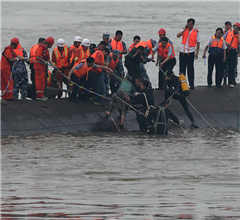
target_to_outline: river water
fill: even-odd
[[[237,131],[224,129],[220,132],[216,133],[209,129],[199,129],[186,134],[172,135],[168,137],[131,134],[94,133],[74,135],[68,133],[27,136],[10,136],[1,138],[1,161],[2,169],[1,182],[1,207],[2,219],[123,219],[165,219],[240,219],[239,164],[239,135]],[[128,47],[132,42],[133,36],[140,35],[143,41],[152,38],[158,39],[158,29],[164,28],[175,47],[176,55],[179,51],[181,40],[175,36],[185,24],[187,19],[193,16],[196,20],[195,27],[199,29],[202,43],[198,59],[195,63],[196,77],[196,85],[206,85],[207,68],[203,64],[202,55],[205,44],[217,27],[224,27],[224,22],[229,20],[234,23],[239,21],[239,2],[233,2],[147,2],[134,2],[2,2],[2,26],[1,49],[8,44],[11,38],[18,37],[23,47],[29,52],[31,46],[37,43],[38,38],[52,36],[56,39],[63,38],[69,47],[72,43],[74,36],[79,35],[83,38],[89,38],[91,42],[98,43],[101,39],[103,33],[107,32],[114,36],[115,31],[119,29],[124,32],[123,39]],[[154,87],[157,87],[157,70],[154,63],[147,63],[146,68]],[[178,62],[173,71],[178,72]]]

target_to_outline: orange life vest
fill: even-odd
[[[86,80],[88,80],[88,75],[89,71],[94,67],[89,67],[87,61],[85,60],[81,60],[83,61],[79,61],[79,62],[73,66],[76,66],[80,64],[80,63],[84,63],[83,67],[78,70],[77,71],[75,68],[74,73],[77,77],[81,78],[86,75]]]
[[[56,59],[56,65],[58,68],[67,67],[68,67],[69,63],[68,56],[68,50],[67,46],[64,46],[64,51],[63,49],[62,55],[58,49],[58,47],[55,47],[54,50],[55,55]]]
[[[129,48],[128,50],[129,52],[135,47],[134,43],[132,43]]]
[[[115,38],[111,38],[111,40],[112,50],[116,50],[123,51],[124,50],[123,46],[122,41],[116,41]],[[119,54],[119,57],[122,57],[122,54]]]
[[[38,60],[36,58],[36,54],[38,47],[39,49],[39,44],[35,44],[37,45],[33,45],[30,50],[30,59],[33,60]],[[30,61],[30,63],[36,63],[34,61]]]
[[[20,56],[23,57],[23,52],[24,48],[21,47],[21,44],[18,44],[17,48],[15,49],[14,50],[15,53]]]
[[[90,55],[90,50],[89,49],[85,50],[84,50],[83,46],[80,46],[75,52],[79,51],[79,55],[78,53],[74,60],[76,62],[78,62],[82,60],[87,59],[89,56],[90,58],[91,53]]]
[[[211,53],[223,53],[223,37],[221,37],[221,38],[218,42],[215,36],[212,36],[212,42],[208,52]]]
[[[167,58],[169,50],[169,47],[172,47],[172,54],[169,59],[173,59],[175,56],[175,54],[174,47],[168,42],[166,46],[165,47],[165,48],[162,47],[162,43],[159,43],[158,53],[162,58],[164,60]]]
[[[108,67],[112,69],[114,71],[119,61],[118,57],[115,61],[113,58],[113,53],[112,51],[109,55],[112,59],[110,62]]]
[[[238,48],[239,42],[237,34],[234,34],[234,31],[229,30],[227,35],[226,38],[226,43],[227,41],[230,45],[230,49],[231,48],[237,49]]]
[[[145,48],[149,48],[150,50],[148,55],[150,55],[152,52],[152,46],[151,39],[147,40],[149,41],[142,41],[138,43],[135,47],[138,48],[139,46],[143,46]]]
[[[51,73],[48,69],[47,83],[47,86],[50,87],[51,87],[52,82],[51,79]]]
[[[104,56],[102,51],[98,50],[97,51],[93,53],[91,57],[93,57],[95,59],[95,63],[98,65],[102,66],[104,62]],[[100,58],[102,58],[101,63],[96,63],[96,57],[99,56],[99,55],[103,56]],[[94,70],[93,71],[98,73],[103,71],[101,70],[103,69],[98,68],[94,68]]]
[[[197,42],[197,37],[198,29],[193,28],[190,34],[188,44],[189,42],[189,47],[195,47]],[[186,44],[188,37],[189,33],[189,29],[188,29],[183,33],[182,38],[182,44]]]
[[[1,69],[7,69],[11,70],[11,68],[13,64],[13,63],[8,60],[8,58],[6,58],[5,50],[6,51],[8,49],[10,49],[12,56],[12,58],[15,58],[17,55],[16,54],[10,45],[6,47],[5,47],[4,51],[2,53],[2,59],[0,61],[1,65]]]

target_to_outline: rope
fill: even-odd
[[[220,89],[216,88],[215,88],[211,86],[211,88],[215,89],[223,93],[230,98],[230,99],[234,105],[236,109],[237,113],[238,120],[237,127],[238,129],[239,127],[239,122],[240,120],[239,111],[236,105],[236,104],[232,98],[226,93]]]
[[[212,129],[216,132],[219,132],[217,130],[213,128],[209,122],[200,114],[197,110],[190,102],[186,97],[187,102],[192,106],[192,107],[199,115]]]
[[[16,62],[16,60],[13,64],[11,71],[10,77],[6,88],[0,96],[1,97],[5,94],[8,89],[10,82],[11,82],[13,69]]]

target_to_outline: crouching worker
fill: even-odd
[[[160,105],[159,107],[150,112],[148,120],[149,120],[149,124],[152,123],[148,133],[153,134],[163,134],[167,135],[168,133],[168,120],[169,118],[173,120],[172,121],[178,125],[180,125],[180,123],[178,119],[169,108],[169,102],[166,100],[164,100]]]
[[[165,95],[165,100],[169,100],[171,97],[176,100],[179,100],[183,108],[191,122],[191,127],[194,128],[198,128],[198,127],[195,123],[195,121],[191,112],[190,112],[186,98],[190,93],[189,90],[186,80],[185,76],[184,75],[180,73],[179,77],[175,76],[172,71],[169,71],[167,74],[166,78],[167,88],[166,86],[164,97]]]
[[[129,97],[129,95],[134,93],[135,92],[136,92],[135,88],[130,81],[131,81],[130,77],[128,78],[129,80],[119,77],[114,74],[110,74],[112,78],[118,82],[119,83],[119,87],[117,91],[112,95],[110,102],[110,107],[109,111],[105,111],[105,112],[109,117],[117,100],[120,100],[121,102],[121,118],[119,123],[119,127],[122,132],[123,130],[123,125],[127,111],[127,101],[126,97]]]
[[[93,57],[89,57],[85,60],[82,60],[75,64],[71,70],[70,71],[68,77],[68,79],[74,82],[75,83],[71,94],[69,98],[70,101],[76,102],[76,97],[78,93],[79,89],[79,85],[85,85],[85,87],[89,89],[89,87],[88,85],[92,83],[88,83],[88,74],[91,69],[96,68],[103,69],[107,72],[112,73],[112,70],[106,66],[101,66],[94,63],[95,59]],[[88,95],[87,91],[84,90],[83,93],[83,99],[87,101],[88,101]]]
[[[149,82],[145,80],[143,81],[139,81],[139,84],[141,92],[134,97],[130,96],[132,97],[126,96],[126,99],[132,104],[137,105],[141,105],[141,107],[139,109],[139,113],[137,113],[137,120],[139,124],[139,127],[140,131],[146,133],[148,130],[148,117],[149,113],[154,107],[154,101],[153,90],[151,89],[149,89]]]

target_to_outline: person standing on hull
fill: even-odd
[[[198,55],[200,47],[200,37],[198,29],[194,28],[195,21],[193,18],[189,18],[183,30],[177,34],[177,38],[182,37],[182,43],[179,55],[179,64],[180,72],[186,75],[186,67],[187,69],[187,74],[190,87],[190,89],[194,89],[194,71],[194,59],[198,59]],[[195,49],[196,45],[198,47]]]
[[[30,57],[29,55],[30,63],[30,67],[31,73],[30,77],[32,82],[32,98],[35,99],[36,99],[36,95],[35,78],[35,73],[34,64],[37,62],[33,62],[38,60],[36,58],[36,53],[39,46],[40,45],[44,45],[45,39],[46,38],[39,38],[38,43],[38,44],[33,45],[30,50]],[[34,61],[30,61],[33,60],[34,60]]]
[[[102,37],[102,42],[103,40],[106,44],[106,48],[110,49],[109,50],[109,53],[113,52],[112,51],[112,46],[110,42],[110,34],[106,33],[104,33]],[[98,47],[98,45],[95,46]]]
[[[63,81],[67,88],[67,90],[71,90],[70,89],[69,81],[60,73],[62,73],[66,76],[68,76],[70,69],[70,63],[69,61],[71,57],[69,51],[68,47],[65,45],[65,41],[62,39],[58,39],[57,42],[57,47],[55,47],[52,53],[52,60],[53,64],[59,69],[54,70],[54,74],[59,82],[60,84],[60,88],[61,90]],[[60,91],[58,95],[58,99],[62,97],[62,91]]]
[[[75,52],[80,46],[82,41],[82,37],[80,36],[75,36],[74,39],[73,46],[72,44],[69,48],[69,56],[71,57],[69,62],[70,62],[71,65],[73,58],[74,51]]]
[[[21,57],[25,58],[25,60],[20,60],[16,62],[14,68],[12,72],[13,82],[14,80],[13,92],[13,96],[14,100],[18,100],[19,90],[21,90],[21,100],[26,100],[26,98],[28,94],[28,75],[25,63],[26,62],[29,64],[28,56],[27,53],[23,47],[21,47],[21,44],[18,44],[18,47],[15,49],[14,50],[15,53]]]
[[[122,56],[123,54],[127,54],[127,50],[126,45],[124,41],[122,41],[123,32],[121,30],[117,30],[115,34],[115,37],[111,38],[110,41],[109,41],[112,46],[112,50],[119,50],[120,55],[119,56],[119,61],[120,65],[124,66],[123,65]],[[124,69],[123,67],[122,69]],[[118,75],[120,75],[119,73]]]
[[[44,92],[46,85],[46,75],[47,77],[46,69],[47,64],[48,66],[48,62],[54,67],[55,67],[51,60],[50,59],[49,51],[48,49],[52,47],[53,44],[54,46],[54,40],[52,37],[48,37],[45,41],[44,45],[39,45],[39,47],[37,50],[36,55],[37,61],[40,61],[41,63],[36,62],[34,65],[35,72],[35,76],[36,94],[36,99],[44,101],[48,101],[46,100],[49,98],[45,97]]]
[[[158,32],[159,38],[158,44],[161,43],[163,37],[166,37],[166,33],[165,29],[161,28]],[[172,46],[173,44],[171,40],[168,41]]]
[[[166,78],[166,82],[167,84],[164,95],[165,96],[165,100],[170,100],[168,99],[172,96],[174,100],[179,100],[183,108],[191,122],[191,127],[194,128],[198,128],[193,117],[192,113],[190,112],[186,98],[190,93],[187,84],[186,79],[184,75],[180,73],[179,77],[175,76],[173,72],[168,72]]]
[[[13,79],[12,77],[10,81],[11,74],[12,68],[14,62],[19,61],[19,59],[24,59],[18,55],[14,52],[14,49],[16,49],[19,43],[19,39],[17,38],[12,38],[9,46],[5,47],[4,51],[2,52],[1,63],[1,89],[3,96],[2,94],[2,99],[12,101],[13,99],[13,88],[14,84]],[[4,90],[6,92],[3,94]],[[8,85],[8,89],[7,87]]]
[[[143,46],[144,48],[144,53],[145,57],[144,57],[147,62],[151,62],[149,61],[155,62],[154,57],[153,59],[153,54],[151,59],[147,57],[152,54],[153,50],[153,46],[154,48],[157,42],[156,40],[151,38],[146,41],[142,41],[135,46],[136,48],[140,46]],[[149,86],[151,87],[151,83],[149,78],[147,74],[147,72],[145,68],[144,63],[140,62],[140,65],[139,63],[141,70],[141,72],[143,80],[147,80],[149,82]]]
[[[237,66],[236,60],[237,58],[237,52],[240,42],[239,29],[240,31],[240,23],[235,23],[233,26],[233,30],[231,31],[227,31],[223,37],[225,39],[227,47],[228,47],[227,52],[226,59],[227,57],[227,63],[229,68],[228,83],[230,87],[230,88],[234,88],[234,71]]]
[[[95,59],[93,57],[89,57],[85,60],[79,61],[70,71],[68,77],[68,79],[76,83],[77,85],[74,85],[73,90],[69,98],[70,101],[76,102],[76,97],[79,90],[79,86],[76,86],[79,85],[85,85],[88,80],[88,76],[89,72],[90,71],[94,68],[104,69],[107,71],[111,72],[113,71],[109,68],[105,66],[100,66],[94,63]],[[85,101],[89,101],[87,97],[88,93],[87,91],[83,90],[83,98]]]
[[[135,37],[134,35],[133,42],[128,49],[128,53],[129,52],[140,42],[141,38],[137,35]]]
[[[144,51],[144,47],[142,46],[138,46],[140,47],[134,47],[128,54],[125,58],[125,65],[128,71],[128,75],[132,78],[132,82],[136,89],[135,79],[140,78],[142,78],[140,63],[141,61],[144,65],[147,62],[145,58]]]
[[[143,106],[139,109],[144,115],[148,116],[148,114],[150,110],[151,107],[154,107],[154,101],[153,90],[149,88],[149,82],[145,80],[142,80],[140,84],[140,88],[141,92],[137,95],[138,96],[132,97],[128,95],[126,97],[127,101],[128,101],[133,105],[141,105]],[[141,114],[137,113],[137,120],[139,124],[139,127],[140,131],[146,133],[147,131],[147,118],[145,117]]]
[[[207,80],[208,86],[211,86],[212,84],[212,74],[214,66],[215,65],[216,70],[215,81],[217,88],[221,88],[220,87],[222,80],[224,68],[224,62],[226,62],[226,51],[227,47],[224,40],[222,36],[223,32],[223,29],[221,28],[217,28],[216,31],[215,35],[211,36],[205,47],[203,54],[203,60],[206,56],[206,52],[209,47],[208,53],[209,51],[208,64],[208,73]]]
[[[159,80],[158,84],[159,86],[158,90],[164,90],[165,86],[165,72],[172,72],[173,69],[176,64],[176,61],[175,54],[173,46],[169,43],[169,39],[167,37],[163,37],[157,48],[158,48],[158,56],[156,64],[157,67],[159,64]]]
[[[120,85],[117,91],[113,94],[111,98],[110,103],[109,111],[105,111],[105,113],[109,116],[111,115],[112,111],[117,100],[124,100],[122,101],[121,102],[121,113],[119,125],[120,130],[123,131],[124,127],[123,126],[127,111],[127,106],[126,101],[127,103],[126,97],[132,94],[136,91],[134,87],[131,82],[126,79],[119,77],[112,73],[110,73],[111,77],[113,77],[119,84]]]

